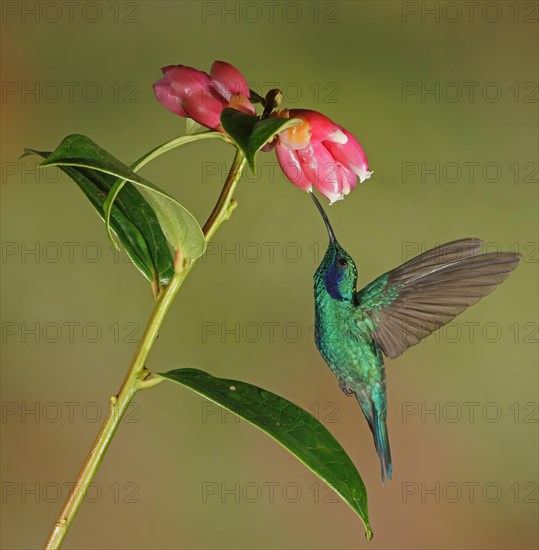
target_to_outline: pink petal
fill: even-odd
[[[174,65],[162,68],[162,72],[169,81],[178,96],[182,101],[186,99],[189,94],[200,92],[205,92],[209,95],[212,91],[211,81],[208,75],[191,67],[180,65]]]
[[[186,117],[187,114],[180,104],[179,98],[173,89],[170,83],[166,78],[162,78],[153,85],[154,92],[159,102],[167,109],[178,115]]]
[[[286,177],[295,185],[301,189],[308,191],[312,190],[312,185],[305,173],[304,173],[296,152],[283,146],[280,142],[277,142],[275,149],[278,161]]]
[[[339,166],[330,153],[322,143],[312,140],[310,145],[303,149],[296,151],[303,170],[308,179],[313,182],[316,188],[325,196],[330,199],[331,204],[332,203],[343,198],[343,188],[341,176],[339,172]]]
[[[235,67],[228,63],[221,61],[215,61],[212,65],[210,72],[211,79],[213,80],[219,94],[223,96],[225,99],[229,100],[232,94],[241,94],[247,98],[250,97],[249,87],[245,78]]]
[[[203,91],[188,95],[186,99],[182,101],[182,105],[188,116],[200,124],[211,129],[220,129],[220,116],[225,106],[224,100],[220,100],[212,95],[208,94]]]
[[[338,169],[342,184],[342,194],[347,195],[350,191],[356,187],[357,183],[357,175],[343,166],[342,164],[338,163]]]
[[[346,137],[343,133],[341,127],[324,115],[316,111],[310,110],[291,109],[289,113],[290,118],[301,118],[307,121],[310,125],[311,129],[312,139],[322,142],[328,140],[340,143],[346,142]]]
[[[343,144],[326,141],[324,144],[336,160],[346,167],[346,168],[359,176],[361,182],[370,177],[372,173],[368,169],[368,163],[367,158],[363,149],[355,137],[345,129],[341,129],[347,138],[347,142]]]

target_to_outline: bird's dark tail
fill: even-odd
[[[385,485],[387,479],[391,479],[392,475],[392,466],[390,448],[386,422],[385,392],[378,396],[372,395],[374,394],[363,389],[358,391],[353,391],[367,420],[373,436],[376,450],[379,457],[383,484]]]
[[[371,428],[373,435],[377,453],[381,464],[381,468],[382,480],[385,486],[387,478],[391,479],[392,475],[392,465],[389,441],[385,418],[379,415],[378,410],[374,402],[372,404],[372,421]]]

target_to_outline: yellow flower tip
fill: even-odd
[[[312,132],[310,123],[302,117],[294,117],[303,119],[303,123],[289,128],[279,134],[279,138],[288,149],[294,150],[303,149],[309,145],[311,138]]]
[[[234,93],[229,100],[228,107],[238,110],[247,114],[254,114],[254,109],[249,99],[240,93]]]

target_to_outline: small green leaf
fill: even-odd
[[[220,121],[223,128],[232,139],[243,152],[253,173],[256,173],[255,157],[259,150],[277,134],[282,131],[290,127],[304,123],[301,119],[269,118],[261,120],[255,116],[246,114],[237,110],[229,108],[225,108],[222,113]]]
[[[111,226],[124,246],[126,252],[140,272],[150,281],[167,284],[173,273],[173,260],[167,241],[160,227],[156,214],[138,190],[133,185],[129,184],[124,187],[119,195],[119,199],[111,213]],[[69,176],[84,193],[100,217],[104,220],[105,216],[103,206],[107,196],[114,184],[116,178],[107,174],[86,168],[60,165],[59,168]],[[53,153],[25,149],[26,154],[36,154],[45,159],[49,158]]]
[[[250,152],[250,138],[255,125],[259,122],[258,116],[248,115],[235,109],[225,108],[222,113],[220,119],[222,127],[242,151],[247,159],[249,164],[254,171],[252,164],[254,161]]]
[[[250,99],[251,103],[259,103],[263,105],[265,105],[265,98],[261,96],[253,90],[251,89],[249,90],[250,94]]]
[[[272,118],[266,118],[268,119],[261,120],[254,126],[250,140],[250,147],[253,155],[257,153],[267,142],[271,141],[274,136],[280,132],[288,128],[302,124],[304,121],[300,119]]]
[[[194,120],[190,118],[186,118],[186,129],[185,131],[186,135],[192,135],[206,131],[206,128]]]
[[[342,447],[327,429],[313,416],[296,405],[273,393],[245,382],[216,378],[202,371],[194,369],[177,369],[158,375],[189,388],[219,405],[235,413],[266,433],[292,453],[314,473],[335,490],[363,521],[367,539],[372,539],[372,533],[369,522],[366,488],[360,475]]]
[[[141,188],[146,192],[148,199],[155,211],[161,225],[167,228],[164,232],[168,240],[176,250],[180,250],[185,258],[192,259],[199,257],[204,253],[206,244],[204,236],[198,223],[191,213],[164,191],[139,175],[99,146],[88,137],[80,135],[70,135],[64,139],[57,149],[41,164],[44,165],[74,166],[108,174],[122,180],[128,181]],[[169,202],[165,208],[165,202]]]

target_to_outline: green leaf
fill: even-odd
[[[304,121],[300,119],[268,118],[267,119],[261,120],[254,126],[250,141],[251,152],[252,150],[254,155],[268,142],[277,134],[288,128],[302,124]]]
[[[149,151],[131,165],[130,169],[135,173],[151,161],[165,153],[173,149],[186,144],[205,139],[217,138],[225,141],[230,142],[228,138],[219,132],[213,131],[201,133],[193,135],[182,136],[171,140]],[[110,221],[110,216],[111,208],[118,194],[126,183],[126,180],[117,180],[108,195],[103,206],[105,214],[105,221],[108,234],[112,243],[117,246],[111,234]]]
[[[250,99],[251,103],[259,103],[263,105],[265,105],[265,98],[261,96],[253,90],[251,89],[249,90],[250,94]]]
[[[253,173],[256,173],[255,157],[258,151],[277,134],[286,129],[303,123],[302,119],[269,118],[261,120],[255,116],[246,114],[237,110],[229,108],[225,108],[222,113],[220,119],[222,127],[243,152]]]
[[[221,115],[220,121],[223,128],[242,151],[246,157],[252,169],[251,163],[253,159],[250,150],[250,138],[255,125],[260,121],[257,116],[248,115],[235,109],[225,108]]]
[[[186,135],[194,135],[198,133],[205,132],[206,132],[206,128],[202,125],[198,123],[194,120],[190,118],[186,118],[186,127],[185,131]]]
[[[194,259],[204,254],[206,243],[205,238],[197,221],[191,213],[178,203],[172,200],[167,196],[157,193],[150,193],[146,192],[146,197],[155,211],[162,229],[167,239],[172,246],[174,250],[180,250],[184,256],[189,259]]]
[[[124,246],[126,252],[140,272],[150,281],[167,284],[173,273],[173,259],[166,239],[160,227],[156,214],[138,190],[133,185],[129,184],[122,189],[118,201],[111,212],[111,226]],[[103,206],[107,196],[117,178],[104,173],[83,167],[75,167],[67,165],[59,165],[60,169],[68,175],[84,193],[100,217],[104,220],[105,216]],[[49,159],[53,153],[26,149],[24,154],[36,154],[45,159]]]
[[[351,460],[342,447],[326,428],[313,416],[296,405],[273,393],[245,382],[216,378],[202,371],[194,369],[178,369],[157,375],[187,387],[217,404],[235,413],[266,433],[288,450],[338,493],[345,502],[357,513],[364,523],[367,540],[373,539],[369,521],[366,489],[362,479]]]
[[[41,164],[43,165],[72,166],[79,168],[84,168],[111,175],[121,180],[126,180],[143,189],[159,220],[161,227],[166,226],[165,235],[171,244],[176,250],[180,250],[185,258],[192,259],[199,257],[204,253],[206,244],[204,236],[200,227],[194,216],[171,196],[144,178],[135,173],[128,167],[99,146],[88,137],[80,135],[70,135],[64,139],[57,149]]]

